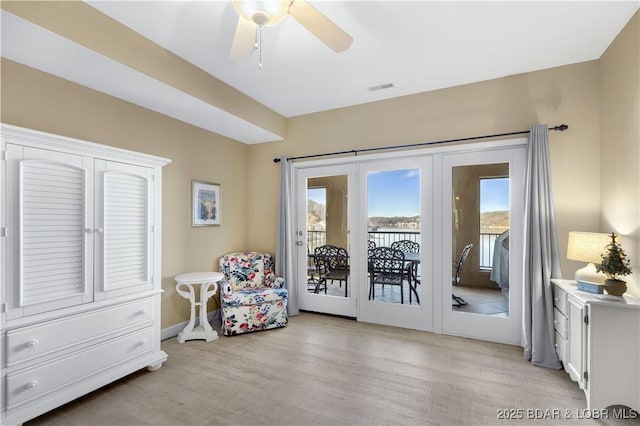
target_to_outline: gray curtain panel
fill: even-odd
[[[299,314],[298,300],[298,288],[296,281],[294,260],[295,254],[295,226],[293,214],[291,178],[291,169],[290,164],[285,156],[280,159],[281,168],[278,221],[275,261],[275,272],[285,279],[285,285],[288,291],[288,300],[287,311],[289,316],[294,316]]]
[[[561,365],[554,346],[553,295],[550,278],[561,278],[560,261],[552,188],[551,171],[548,146],[548,125],[535,125],[529,134],[527,163],[525,181],[525,239],[524,292],[523,332],[524,340],[524,357],[535,365],[550,368],[560,369]]]

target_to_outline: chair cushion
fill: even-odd
[[[264,280],[264,261],[261,259],[253,259],[253,261],[232,263],[229,268],[230,277],[229,278],[230,283],[234,292],[247,288],[256,287],[262,287]]]
[[[404,278],[404,274],[390,273],[376,273],[373,281],[377,284],[400,284]]]
[[[288,298],[288,291],[283,288],[257,287],[248,287],[229,294],[230,293],[223,293],[221,302],[225,305],[230,306],[239,306],[260,304],[285,300]]]

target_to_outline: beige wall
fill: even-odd
[[[247,247],[248,198],[246,193],[247,145],[208,132],[120,100],[3,59],[2,64],[2,96],[1,121],[5,123],[165,157],[173,161],[163,169],[163,208],[162,285],[165,291],[162,297],[162,327],[171,326],[189,319],[189,303],[175,293],[174,275],[184,272],[217,270],[217,260],[222,254]],[[191,179],[207,181],[221,184],[222,212],[222,227],[191,228]]]
[[[640,192],[640,13],[638,11],[602,56],[600,63],[601,71],[600,159],[601,163],[600,210],[601,217],[600,232],[615,232],[623,236],[622,245],[632,262],[633,275],[627,278],[631,292],[640,295]]]
[[[524,74],[357,106],[291,118],[288,123],[288,135],[285,141],[251,146],[249,150],[249,177],[250,199],[262,208],[249,213],[249,244],[267,250],[274,251],[276,230],[263,224],[276,223],[279,171],[279,166],[272,162],[273,157],[301,155],[353,149],[403,144],[524,130],[539,122],[554,125],[566,122],[570,127],[566,132],[550,132],[551,155],[556,206],[564,275],[570,278],[580,265],[565,259],[568,231],[573,230],[597,230],[600,222],[599,97],[599,64],[597,60],[583,63]]]

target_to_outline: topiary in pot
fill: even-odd
[[[612,241],[606,247],[606,252],[601,255],[603,261],[595,267],[598,272],[603,272],[607,277],[604,284],[606,290],[608,294],[616,296],[622,296],[627,289],[626,282],[618,278],[631,274],[630,261],[621,246],[616,240],[617,236],[612,231],[611,236]]]

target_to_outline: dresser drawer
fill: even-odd
[[[556,351],[560,360],[564,363],[566,362],[567,348],[568,343],[567,339],[563,338],[557,331],[555,334],[555,345]]]
[[[113,337],[113,333],[121,334],[124,332],[149,325],[153,318],[153,300],[149,298],[141,300],[46,322],[39,325],[30,326],[7,331],[6,337],[7,363],[8,368],[17,363],[60,351],[81,343],[87,345],[98,342],[103,339]]]
[[[7,409],[11,409],[86,378],[125,361],[152,351],[153,329],[150,327],[88,348],[70,355],[7,375],[6,381],[7,385]]]
[[[556,308],[554,308],[554,327],[557,333],[565,339],[569,338],[568,337],[568,319]]]
[[[566,317],[568,317],[568,310],[567,293],[563,290],[557,286],[553,286],[554,296],[554,307],[560,311]]]

